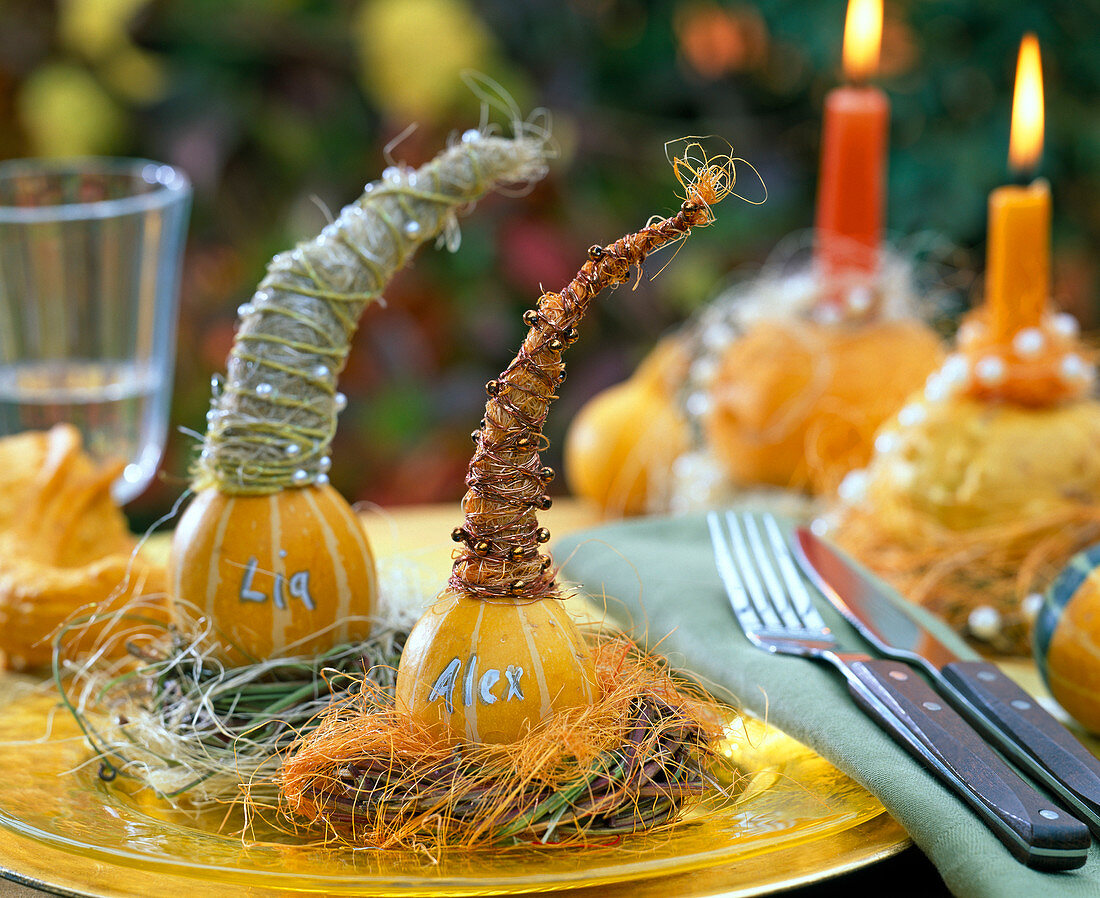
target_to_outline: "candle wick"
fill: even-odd
[[[1016,186],[1023,187],[1029,186],[1035,178],[1036,174],[1036,168],[1032,166],[1027,167],[1021,167],[1013,170],[1012,175],[1011,183]]]

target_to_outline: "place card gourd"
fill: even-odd
[[[578,338],[577,326],[600,290],[624,282],[649,253],[711,221],[710,205],[727,193],[725,168],[709,166],[702,171],[680,211],[606,247],[592,246],[587,263],[561,293],[547,292],[523,318],[530,329],[515,359],[499,378],[488,383],[485,416],[472,437],[477,447],[467,476],[468,491],[462,503],[466,522],[452,534],[461,545],[447,589],[413,629],[402,656],[397,679],[397,704],[433,730],[475,742],[514,742],[557,711],[591,703],[599,697],[590,657],[561,600],[563,596],[549,556],[539,550],[550,534],[538,524],[537,513],[552,504],[545,490],[555,473],[539,462],[543,427],[554,392],[564,379],[563,351]]]
[[[353,509],[328,482],[331,444],[346,398],[336,389],[362,310],[380,298],[388,281],[424,242],[439,237],[453,250],[458,244],[457,218],[486,193],[501,186],[531,183],[545,175],[548,150],[545,132],[520,122],[512,139],[472,130],[418,170],[392,165],[314,239],[275,257],[253,297],[239,309],[240,320],[224,379],[216,376],[204,445],[193,472],[194,498],[178,524],[171,547],[168,578],[173,601],[218,627],[232,660],[256,660],[278,652],[311,653],[367,636],[379,586],[372,553]]]

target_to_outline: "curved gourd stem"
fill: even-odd
[[[603,289],[623,283],[651,252],[688,236],[692,228],[705,226],[714,221],[710,206],[731,192],[734,178],[732,164],[705,164],[697,171],[678,159],[676,170],[687,169],[693,177],[680,211],[672,217],[654,220],[641,231],[624,237],[609,246],[590,247],[588,260],[562,292],[542,294],[537,307],[523,316],[530,329],[516,358],[498,378],[487,384],[488,401],[481,427],[471,435],[477,446],[466,479],[468,490],[463,500],[464,524],[452,532],[453,539],[464,544],[454,559],[450,588],[482,600],[531,601],[559,594],[550,556],[541,554],[538,547],[550,539],[550,532],[538,525],[537,512],[551,507],[545,488],[555,473],[542,465],[539,454],[546,416],[556,389],[564,379],[563,350],[578,338],[577,327],[592,301]]]
[[[420,169],[391,167],[314,239],[275,257],[252,299],[240,308],[240,324],[229,359],[226,381],[216,378],[204,446],[192,475],[195,489],[213,486],[230,495],[262,495],[286,488],[327,483],[328,457],[338,415],[347,400],[336,390],[336,378],[344,366],[360,315],[367,305],[380,299],[384,287],[422,243],[439,236],[452,250],[458,246],[457,218],[486,193],[501,186],[532,183],[545,175],[549,153],[547,134],[535,126],[517,123],[515,138],[496,137],[473,129]]]

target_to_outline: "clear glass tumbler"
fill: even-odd
[[[70,160],[16,160],[0,164],[0,435],[67,422],[81,430],[87,450],[101,460],[120,459],[127,464],[114,486],[115,500],[125,504],[145,489],[160,463],[167,434],[174,365],[181,261],[191,200],[190,180],[176,168],[147,160],[90,158]]]

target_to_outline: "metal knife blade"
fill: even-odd
[[[885,656],[907,661],[926,671],[935,686],[984,736],[1018,766],[1058,797],[1100,838],[1100,761],[1075,739],[1070,732],[994,664],[983,661],[965,661],[914,618],[905,613],[883,585],[837,549],[806,528],[798,528],[794,537],[797,559],[807,577],[868,642]]]

